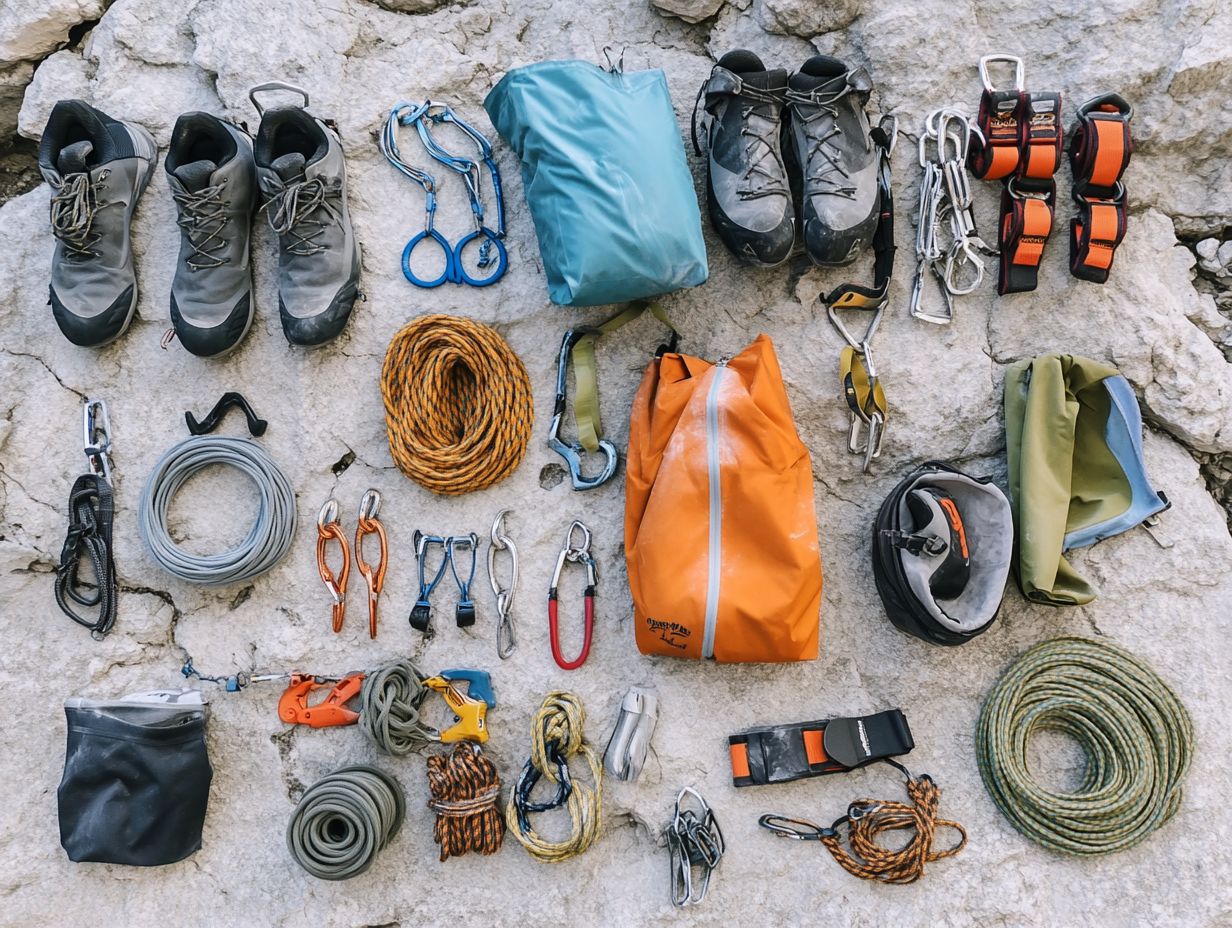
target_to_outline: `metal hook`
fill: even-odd
[[[560,433],[564,415],[567,407],[567,385],[569,361],[574,347],[584,336],[596,334],[596,330],[588,328],[580,328],[567,331],[564,336],[558,357],[556,392],[553,413],[548,436],[548,446],[566,460],[573,488],[577,491],[598,488],[613,477],[619,462],[618,451],[613,443],[604,439],[599,439],[599,452],[604,455],[604,464],[601,470],[593,476],[587,477],[582,472],[582,456],[586,451],[579,442],[562,439]]]
[[[519,559],[517,547],[505,529],[505,518],[509,510],[503,509],[498,512],[492,525],[487,560],[489,582],[495,597],[498,617],[497,632],[497,654],[502,660],[508,658],[516,648],[516,633],[511,612],[513,597],[519,577]],[[496,577],[496,555],[498,551],[508,551],[511,564],[509,584],[503,587]]]
[[[83,452],[87,458],[90,472],[110,483],[112,474],[111,465],[112,435],[108,411],[105,401],[86,398],[83,409]]]

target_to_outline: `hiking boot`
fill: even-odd
[[[880,203],[878,184],[879,152],[870,137],[870,127],[864,110],[872,85],[865,69],[849,70],[846,64],[833,57],[819,55],[809,59],[788,81],[788,137],[785,152],[805,248],[814,265],[835,266],[850,264],[870,244],[878,222]]]
[[[781,123],[787,85],[787,72],[781,69],[767,70],[755,53],[738,49],[721,57],[697,97],[711,118],[706,134],[708,155],[707,186],[708,209],[713,227],[726,246],[744,264],[776,266],[788,258],[795,240],[795,219],[781,147]],[[700,156],[695,135],[694,144]]]
[[[333,129],[298,105],[260,109],[261,121],[254,147],[259,182],[271,228],[279,235],[279,308],[285,336],[292,345],[316,346],[335,338],[345,326],[358,292],[360,253],[347,208],[345,162],[340,140]],[[291,90],[302,95],[306,107],[309,99],[304,91],[281,84],[254,87],[249,96],[264,90]]]
[[[235,348],[247,332],[254,316],[250,262],[251,220],[257,197],[256,169],[249,137],[239,129],[205,112],[190,112],[178,117],[164,164],[181,228],[180,253],[171,289],[170,312],[176,334],[188,352],[201,357],[219,356]]]
[[[53,254],[49,301],[56,321],[64,335],[77,346],[99,347],[117,339],[128,328],[136,309],[138,294],[130,234],[134,210],[150,179],[157,150],[153,137],[139,125],[115,120],[81,100],[63,100],[54,105],[39,146],[39,170],[52,189],[50,221],[57,243]]]

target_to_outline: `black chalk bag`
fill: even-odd
[[[134,699],[104,702],[75,698],[65,702],[68,732],[64,774],[57,793],[61,842],[71,860],[142,866],[169,864],[184,859],[200,847],[212,772],[206,752],[205,731],[207,707],[198,703],[142,702]]]

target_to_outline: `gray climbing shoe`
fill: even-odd
[[[870,128],[864,108],[873,85],[865,69],[850,70],[845,63],[833,57],[813,56],[789,79],[787,97],[789,112],[785,152],[806,252],[815,265],[836,266],[852,263],[870,244],[877,224],[880,205],[877,179],[880,154],[870,138]]]
[[[787,73],[783,70],[767,70],[755,54],[740,49],[722,56],[698,94],[710,119],[706,134],[708,157],[707,186],[708,209],[714,229],[726,246],[743,263],[764,266],[778,265],[789,257],[795,240],[795,217],[781,147],[782,112],[787,88]],[[701,154],[695,127],[694,147]]]
[[[50,302],[55,320],[66,337],[78,346],[99,347],[117,339],[128,328],[136,309],[138,294],[130,235],[134,210],[150,179],[157,152],[153,137],[141,126],[113,119],[81,100],[61,100],[54,106],[39,146],[39,170],[52,189],[50,212],[52,232],[57,240],[52,259]]]
[[[170,311],[176,335],[187,350],[201,357],[219,356],[236,347],[250,328],[254,312],[250,263],[251,220],[257,197],[256,169],[250,140],[243,131],[209,114],[195,111],[178,117],[164,165],[177,210],[181,236],[179,256],[171,290]]]
[[[345,326],[358,292],[360,253],[348,212],[345,164],[342,147],[335,131],[323,121],[305,112],[309,97],[303,90],[279,83],[256,86],[249,93],[262,117],[254,148],[259,181],[270,225],[279,236],[279,308],[285,335],[292,345],[317,346],[335,338]],[[262,109],[255,95],[268,90],[288,90],[302,96],[305,104]]]

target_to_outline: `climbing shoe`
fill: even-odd
[[[191,112],[178,117],[164,165],[177,210],[181,235],[179,256],[171,289],[170,314],[177,337],[188,351],[203,358],[225,354],[239,344],[251,325],[254,311],[250,263],[251,220],[257,197],[256,169],[249,137],[239,129],[205,112]]]
[[[830,56],[813,56],[788,80],[785,154],[805,249],[814,265],[835,266],[850,264],[871,242],[880,209],[878,186],[879,152],[870,137],[870,127],[864,109],[871,90],[871,79],[864,69],[850,70],[844,62]]]
[[[278,83],[255,86],[249,93],[262,117],[253,150],[268,223],[279,236],[279,309],[285,336],[292,345],[318,346],[336,337],[346,325],[359,289],[360,251],[349,217],[344,155],[337,133],[325,122],[307,113],[308,94],[297,88]],[[304,104],[262,108],[255,95],[269,90],[286,90],[302,95]]]
[[[49,301],[56,321],[64,335],[77,346],[99,347],[117,339],[128,328],[136,309],[138,293],[130,234],[134,210],[150,179],[157,152],[153,137],[141,126],[113,119],[81,100],[61,100],[54,106],[39,146],[39,171],[51,187],[50,222],[57,243],[53,252]]]
[[[723,55],[700,90],[697,102],[710,117],[705,133],[708,156],[707,187],[708,209],[713,227],[726,246],[743,264],[777,266],[789,256],[795,240],[795,218],[781,146],[782,115],[787,89],[787,72],[780,69],[768,70],[753,52],[739,50]],[[694,148],[700,156],[701,151],[694,128]]]

